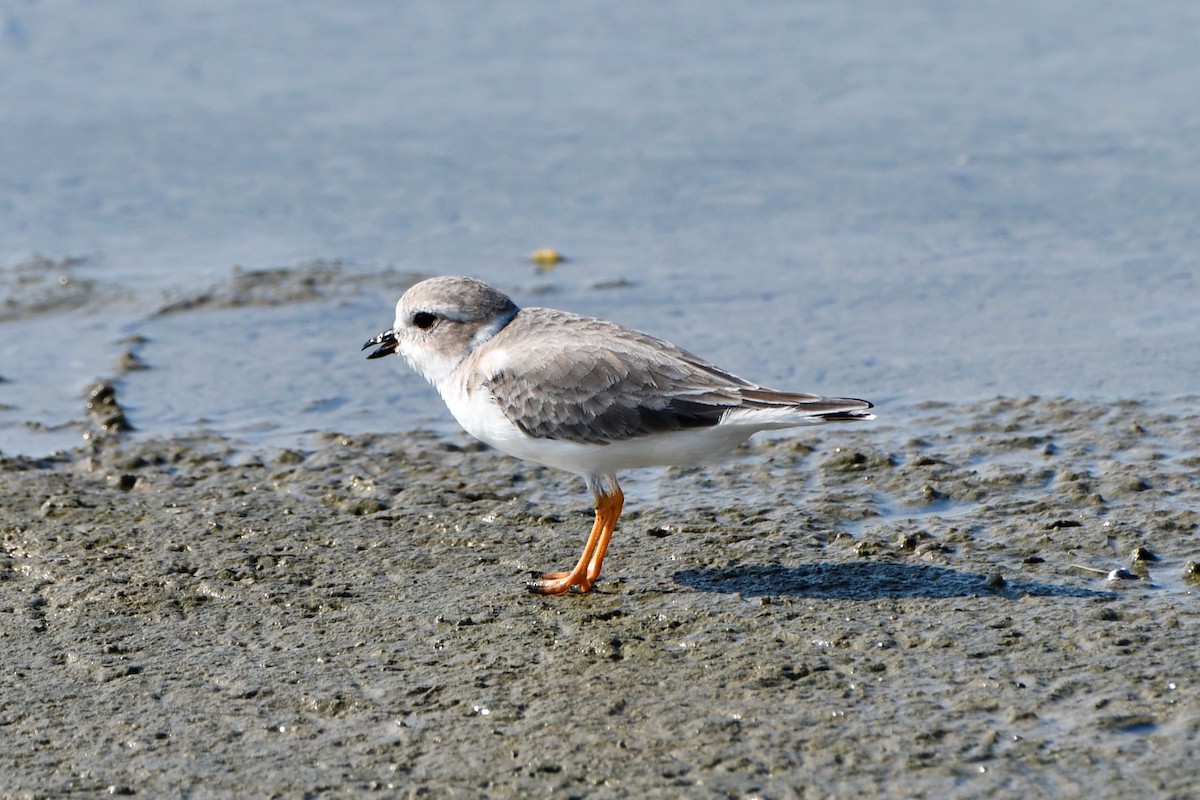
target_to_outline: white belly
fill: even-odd
[[[721,425],[661,433],[603,444],[582,443],[551,439],[535,439],[524,433],[505,416],[489,396],[470,398],[464,393],[447,392],[443,397],[449,409],[461,426],[474,437],[507,454],[535,463],[582,475],[604,475],[623,469],[669,465],[684,466],[715,460],[728,454],[758,428],[744,425]]]

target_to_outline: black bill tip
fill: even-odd
[[[378,345],[377,349],[367,355],[367,359],[374,359],[393,354],[397,351],[398,343],[395,333],[390,329],[373,337],[363,345],[362,350]]]

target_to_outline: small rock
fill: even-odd
[[[929,484],[926,484],[921,487],[921,499],[927,503],[931,503],[946,499],[947,495],[937,489]]]
[[[305,457],[303,453],[297,450],[291,449],[284,449],[277,454],[275,458],[275,463],[286,466],[303,463]]]
[[[926,541],[919,544],[915,549],[915,555],[923,555],[937,553],[948,553],[952,552],[951,548],[945,543],[937,541]]]
[[[133,426],[129,422],[123,409],[118,402],[116,389],[111,383],[104,382],[94,385],[89,391],[86,401],[87,414],[94,425],[98,427],[101,432],[108,433],[119,433],[133,430]]]
[[[125,374],[130,372],[141,371],[150,369],[149,365],[144,362],[133,350],[128,350],[119,356],[116,362],[116,369],[119,374]]]
[[[117,489],[121,491],[129,491],[133,489],[138,480],[136,476],[128,473],[110,474],[106,476],[106,483],[109,487]]]
[[[883,541],[872,539],[867,539],[858,542],[854,547],[854,551],[857,556],[864,558],[879,555],[886,554],[890,551],[888,547]]]
[[[55,495],[45,500],[40,507],[40,515],[43,517],[52,517],[57,515],[61,511],[68,509],[74,509],[83,507],[82,503],[77,497],[70,495]]]
[[[1139,576],[1128,570],[1123,568],[1111,570],[1106,576],[1106,580],[1110,582],[1136,580],[1140,580]]]
[[[1159,556],[1144,546],[1137,546],[1132,552],[1130,558],[1131,562],[1156,562],[1161,560]]]

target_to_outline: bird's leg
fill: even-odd
[[[530,591],[541,594],[557,594],[566,592],[577,586],[581,592],[587,592],[598,577],[607,547],[623,505],[623,495],[613,476],[603,476],[604,486],[598,480],[588,477],[588,485],[592,489],[595,500],[595,517],[593,526],[579,561],[570,572],[557,572],[545,573],[540,579],[532,581],[528,584]]]
[[[566,592],[577,585],[582,592],[590,591],[591,584],[586,575],[594,551],[603,533],[604,525],[601,505],[599,499],[597,503],[595,520],[582,554],[576,566],[570,572],[548,572],[543,574],[541,578],[529,582],[528,587],[530,591],[541,594],[557,594]]]
[[[610,540],[622,510],[624,500],[624,496],[614,476],[606,476],[605,496],[610,497],[610,502],[604,528],[590,559],[587,574],[587,581],[592,584],[598,579]]]

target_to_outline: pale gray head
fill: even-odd
[[[402,355],[412,367],[434,384],[438,384],[476,347],[489,339],[517,314],[519,307],[506,295],[474,277],[444,276],[425,280],[411,287],[397,302],[394,326],[368,341],[363,348],[379,345],[367,358],[376,358],[395,353]]]

